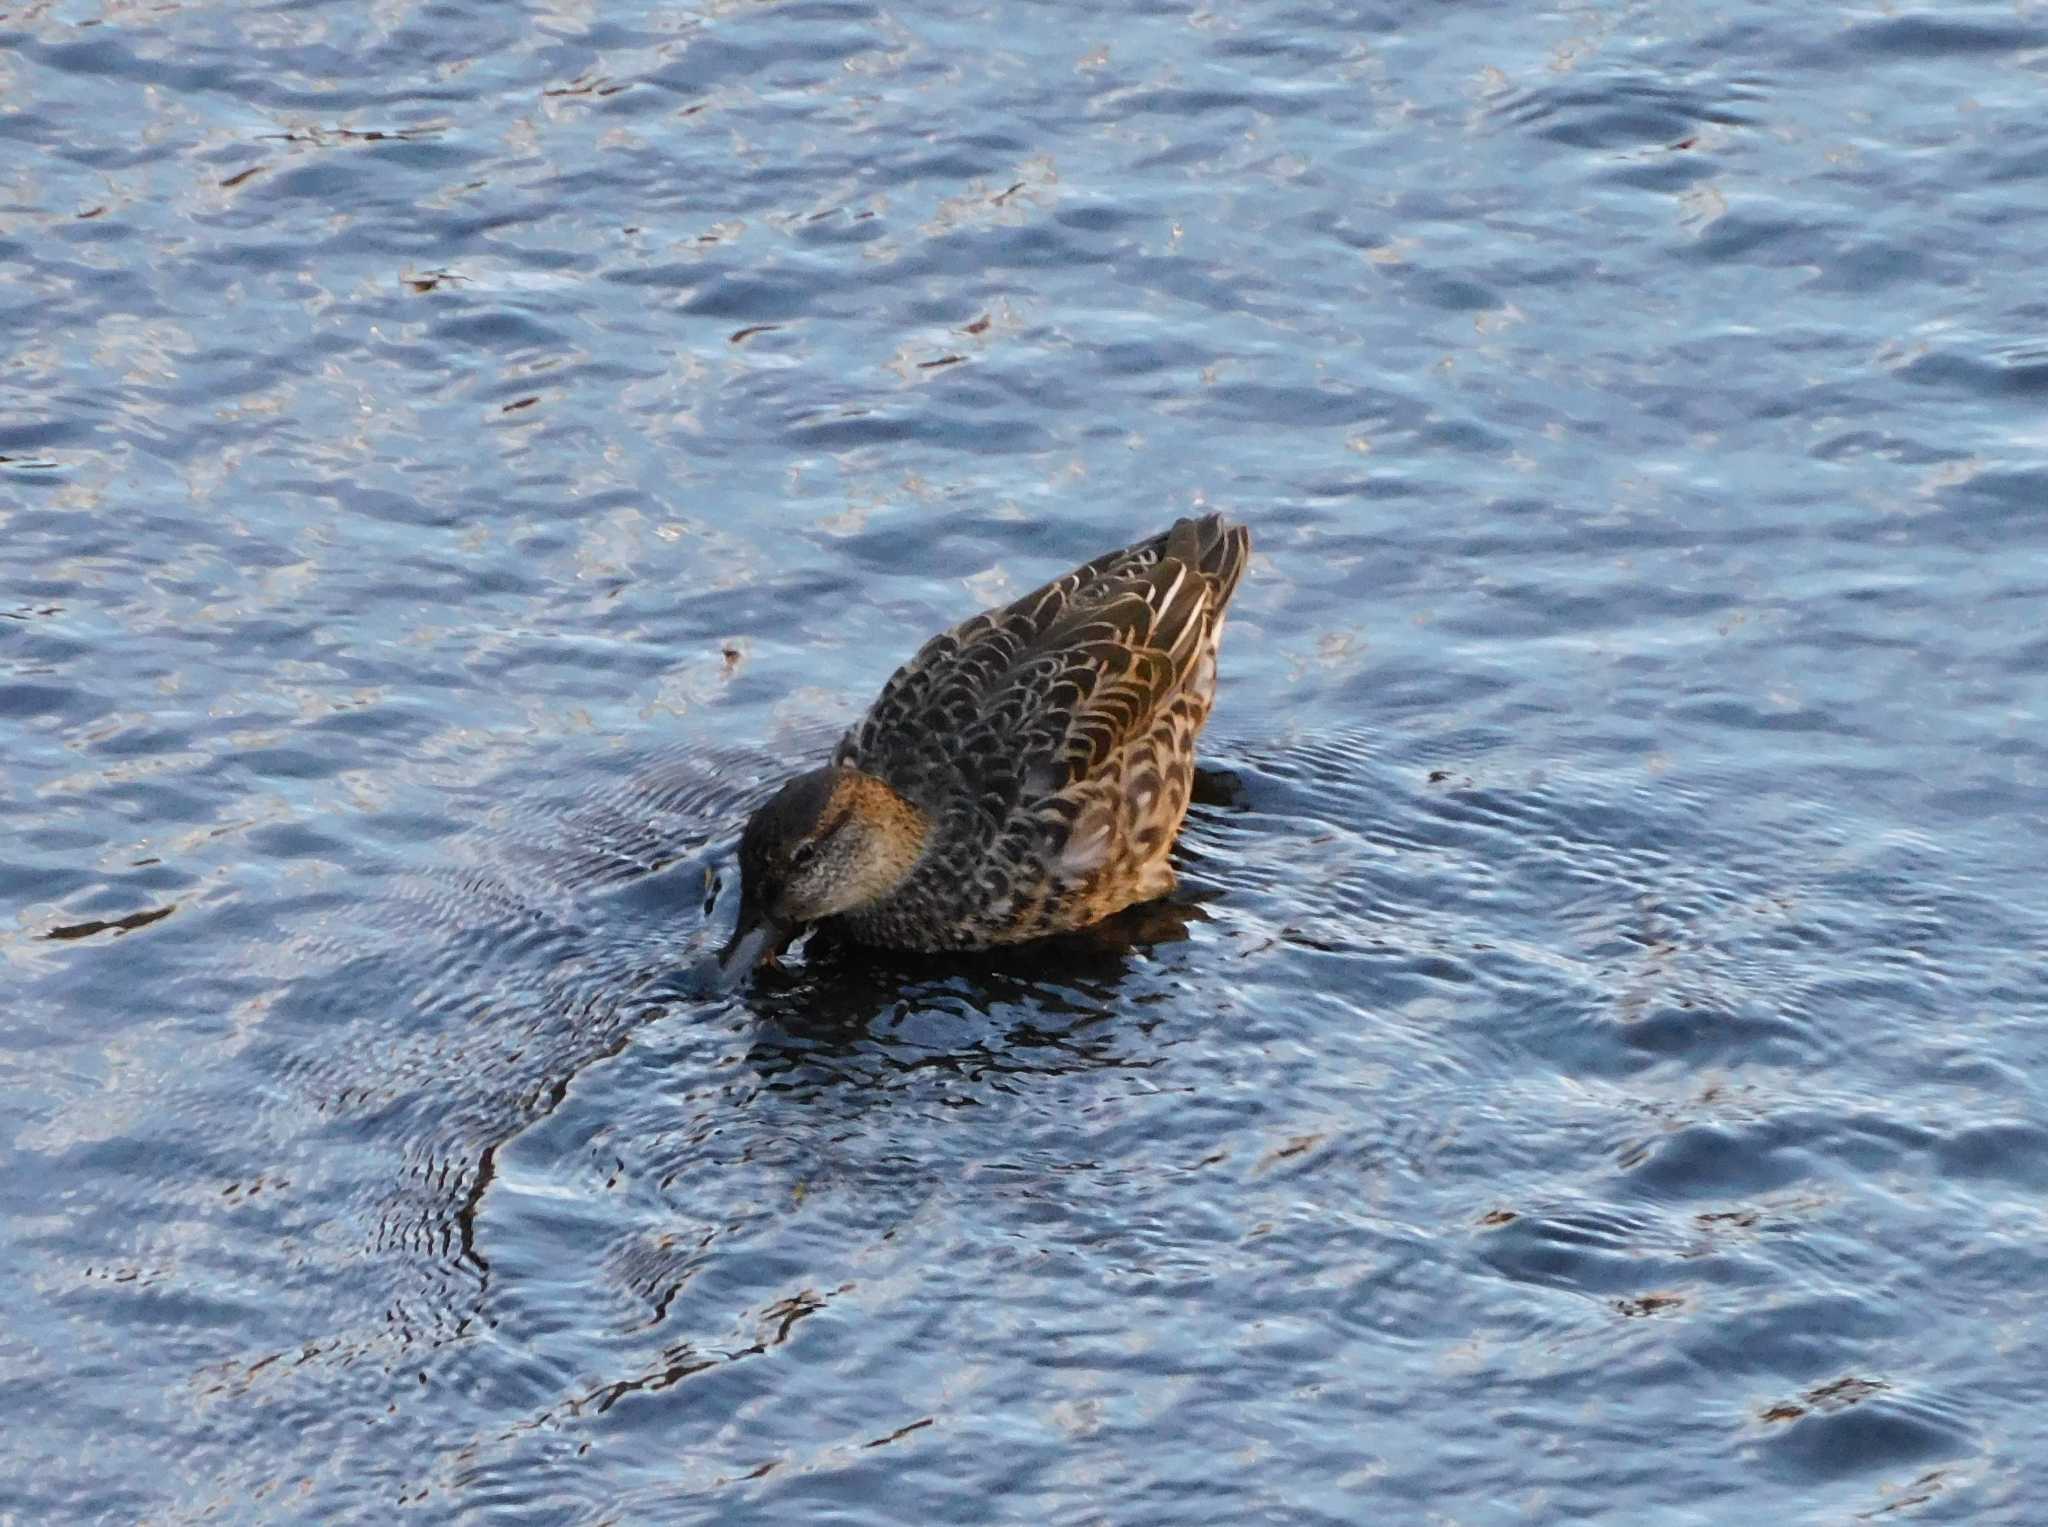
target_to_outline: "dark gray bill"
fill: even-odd
[[[790,930],[771,918],[761,918],[750,923],[743,921],[717,958],[716,979],[721,989],[728,990],[739,985],[763,958],[779,950],[786,941]]]

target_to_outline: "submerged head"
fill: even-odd
[[[919,813],[880,780],[851,769],[826,767],[793,778],[753,813],[742,834],[739,850],[741,892],[738,925],[718,960],[727,981],[743,977],[761,958],[778,950],[807,924],[860,909],[882,898],[902,880],[923,848],[923,822]]]

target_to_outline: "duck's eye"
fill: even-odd
[[[817,845],[814,841],[806,841],[798,844],[792,851],[789,860],[789,868],[793,871],[802,869],[815,857]]]

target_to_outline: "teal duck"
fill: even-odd
[[[918,950],[961,950],[1008,944],[1080,928],[1173,888],[1169,854],[1190,801],[1196,737],[1213,707],[1223,616],[1249,557],[1249,532],[1211,513],[1090,561],[1008,605],[979,614],[930,640],[891,677],[864,718],[844,736],[826,765],[793,778],[751,815],[740,840],[740,920],[718,963],[730,981],[811,924],[828,924],[858,943]]]

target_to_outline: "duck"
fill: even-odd
[[[738,841],[739,920],[716,962],[720,980],[733,986],[808,929],[825,926],[856,944],[917,951],[974,951],[1072,932],[1174,889],[1170,857],[1193,792],[1196,741],[1214,705],[1224,616],[1248,562],[1250,531],[1211,512],[1095,558],[1008,604],[982,612],[931,638],[890,677],[863,718],[846,732],[824,764],[792,777],[750,814]]]

